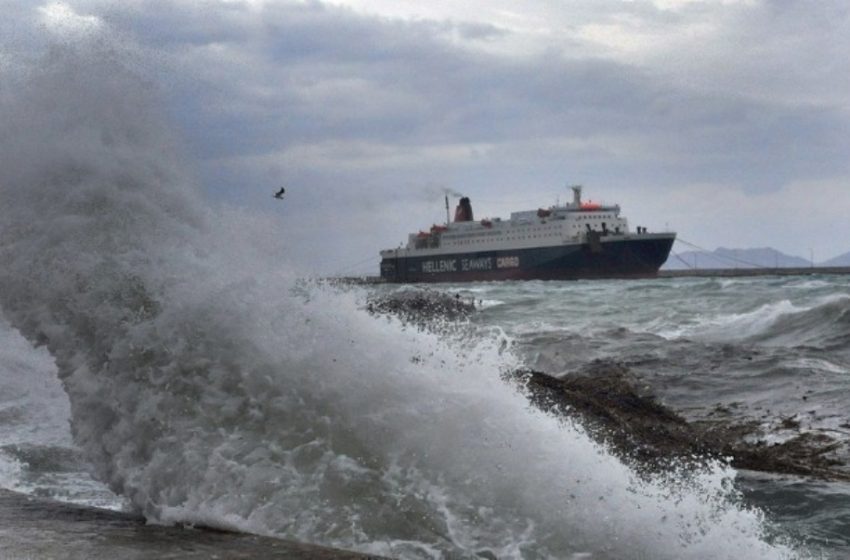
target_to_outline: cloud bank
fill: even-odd
[[[479,1],[446,4],[379,0],[323,2],[193,2],[82,0],[38,5],[13,0],[0,27],[0,69],[84,33],[108,32],[134,45],[146,74],[160,86],[167,108],[197,161],[206,192],[223,202],[276,213],[287,229],[292,258],[316,273],[376,270],[378,249],[397,245],[412,231],[443,219],[442,192],[447,188],[471,196],[478,215],[501,215],[554,202],[568,183],[584,183],[590,196],[621,204],[633,223],[675,228],[684,239],[705,246],[773,246],[789,253],[808,254],[811,247],[825,259],[850,249],[850,228],[842,210],[850,207],[850,17],[844,3],[672,0],[533,2]],[[286,204],[271,207],[271,193],[280,184],[288,185]]]

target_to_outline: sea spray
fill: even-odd
[[[150,88],[123,64],[104,36],[52,52],[3,103],[0,119],[0,260],[0,301],[7,319],[35,345],[44,345],[54,357],[71,405],[73,435],[100,477],[153,521],[195,521],[405,557],[490,554],[500,557],[559,558],[586,552],[597,558],[780,558],[794,555],[786,546],[765,543],[763,514],[740,507],[725,467],[658,482],[642,480],[570,422],[533,410],[519,390],[500,381],[500,371],[519,365],[497,340],[459,343],[364,312],[360,295],[299,284],[283,263],[273,227],[254,216],[208,208],[178,157]]]

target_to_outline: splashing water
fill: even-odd
[[[73,436],[102,480],[152,520],[197,522],[404,557],[472,556],[485,550],[500,557],[561,558],[587,552],[595,558],[794,558],[787,545],[766,542],[763,514],[741,507],[726,468],[644,482],[574,425],[534,410],[518,390],[500,381],[500,372],[520,365],[493,339],[461,344],[362,312],[357,293],[343,294],[296,282],[272,227],[256,217],[206,206],[179,156],[151,89],[101,40],[80,40],[29,69],[18,90],[4,99],[0,119],[0,197],[0,299],[5,317],[34,344],[47,346],[71,401]]]

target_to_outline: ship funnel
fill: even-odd
[[[473,212],[471,206],[470,199],[467,197],[462,197],[459,202],[456,208],[455,217],[454,222],[465,222],[473,220]]]
[[[573,206],[577,207],[581,207],[581,197],[582,185],[575,185],[571,187],[573,194]]]

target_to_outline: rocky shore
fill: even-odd
[[[420,323],[442,318],[452,320],[468,316],[475,311],[475,300],[456,294],[452,295],[429,289],[412,288],[400,290],[369,299],[366,304],[367,311],[374,314],[393,314],[408,322]]]
[[[737,418],[727,410],[718,409],[698,420],[688,420],[656,400],[625,367],[617,364],[597,362],[582,372],[559,378],[536,371],[518,371],[507,376],[509,381],[520,386],[535,406],[555,414],[579,419],[592,437],[606,445],[622,458],[640,470],[658,470],[674,464],[697,463],[712,459],[728,460],[734,468],[773,473],[797,475],[832,481],[850,481],[850,471],[847,467],[847,442],[819,432],[798,431],[799,425],[787,418],[776,425],[790,434],[782,442],[767,443],[771,434],[765,433],[763,423],[750,419]]]
[[[658,401],[646,384],[623,365],[613,362],[598,361],[559,378],[540,371],[525,370],[503,373],[504,380],[523,392],[534,406],[559,417],[578,420],[591,437],[603,444],[639,473],[648,475],[690,465],[697,467],[709,460],[727,461],[738,469],[799,476],[826,481],[850,481],[847,441],[825,433],[802,428],[794,418],[779,418],[771,423],[742,416],[722,406],[690,418]],[[197,527],[149,525],[138,515],[63,503],[0,490],[0,558],[79,559],[239,559],[258,558],[350,560],[378,557],[268,537]],[[368,300],[366,308],[370,313],[398,315],[403,321],[425,327],[467,317],[476,311],[475,300],[431,290],[414,289],[398,291]]]
[[[559,378],[539,371],[517,371],[505,375],[506,381],[517,385],[537,407],[557,415],[579,420],[589,434],[638,470],[648,472],[689,463],[696,464],[711,460],[728,461],[734,468],[778,474],[796,475],[831,481],[850,481],[850,442],[820,431],[805,430],[792,418],[776,418],[772,423],[736,415],[734,411],[719,406],[698,418],[687,418],[657,400],[650,390],[623,365],[610,362],[598,362]],[[474,300],[429,289],[409,288],[371,299],[366,307],[371,313],[394,313],[404,321],[424,325],[433,324],[434,319],[449,320],[467,317],[476,311]]]

